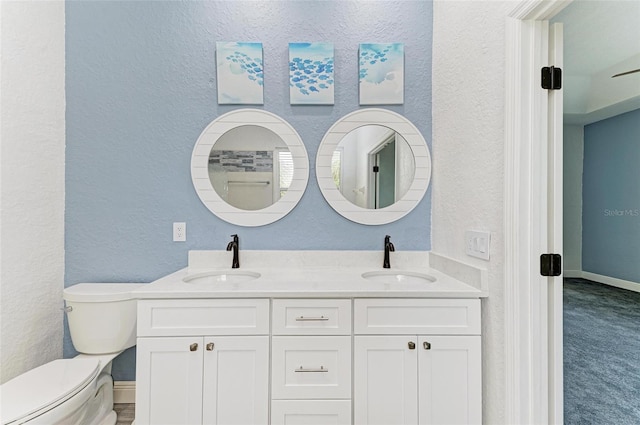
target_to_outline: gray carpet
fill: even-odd
[[[620,289],[581,279],[565,278],[564,283],[564,413],[565,425],[608,424],[615,425],[640,424],[640,293]]]

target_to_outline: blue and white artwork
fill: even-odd
[[[264,79],[263,64],[263,54],[262,43],[220,42],[216,42],[217,77],[218,104],[263,104],[263,83]]]
[[[404,100],[404,45],[400,43],[383,44],[379,43],[362,43],[359,48],[359,95],[360,105],[397,104],[403,104]]]
[[[289,43],[289,64],[290,86],[290,104],[334,105],[334,52],[333,43]]]

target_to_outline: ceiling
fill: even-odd
[[[587,124],[640,108],[640,73],[611,78],[615,74],[640,68],[640,0],[575,0],[551,20],[552,23],[561,22],[564,29],[564,63],[563,70],[564,110],[565,122],[571,124]]]

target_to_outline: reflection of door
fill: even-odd
[[[375,208],[383,208],[392,205],[395,201],[395,141],[392,141],[376,154],[376,160],[378,167],[378,171],[376,175],[376,203]]]
[[[372,209],[384,208],[391,205],[395,202],[396,182],[396,149],[395,132],[386,135],[383,140],[372,149],[368,153],[367,201],[366,202],[367,208]]]

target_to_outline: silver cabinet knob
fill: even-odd
[[[431,345],[430,343],[425,341],[424,343],[423,341],[423,346],[425,350],[429,350],[431,349]]]
[[[415,349],[416,346],[414,342],[410,341],[409,343],[408,341],[408,348],[411,350]]]
[[[193,353],[193,351],[197,351],[198,345],[197,343],[192,343],[189,348],[191,352],[192,351]]]
[[[206,350],[209,351],[213,351],[214,347],[214,343],[212,342],[211,342],[206,345]]]

